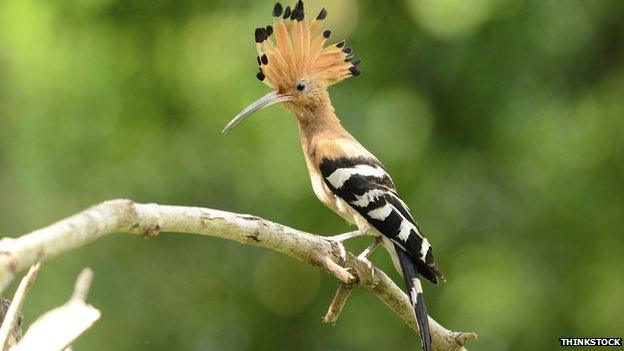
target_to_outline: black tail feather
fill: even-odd
[[[407,293],[414,307],[415,313],[424,351],[431,351],[431,339],[428,320],[428,315],[422,289],[418,276],[416,264],[408,254],[399,247],[395,245],[395,250],[399,260],[407,289]]]

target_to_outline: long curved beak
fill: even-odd
[[[266,107],[291,100],[291,96],[284,94],[280,94],[276,89],[256,101],[244,109],[229,122],[222,131],[223,134],[226,134],[254,113]]]

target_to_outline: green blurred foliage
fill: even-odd
[[[308,1],[309,10],[327,5],[335,38],[347,37],[363,61],[363,75],[332,88],[333,102],[346,127],[385,162],[405,199],[428,234],[449,283],[425,287],[430,312],[448,328],[475,331],[481,337],[471,350],[553,350],[562,336],[622,336],[624,325],[624,109],[624,1],[541,0],[460,0]],[[218,132],[235,113],[268,90],[255,79],[253,28],[270,22],[271,2],[245,0],[91,0],[73,1],[7,0],[0,2],[0,219],[2,235],[17,236],[103,200],[122,197],[139,201],[211,207],[254,214],[314,233],[339,233],[350,228],[314,199],[301,153],[295,120],[278,106],[261,112],[226,138]],[[127,235],[113,235],[45,264],[25,306],[26,323],[68,298],[78,272],[88,264],[96,273],[89,300],[103,311],[103,318],[75,345],[78,350],[383,350],[418,349],[418,338],[368,292],[357,289],[335,328],[321,325],[319,319],[333,295],[337,283],[326,274],[270,252],[216,239],[166,234],[151,242]],[[385,252],[378,250],[372,259],[401,283]],[[349,246],[358,251],[369,242],[360,238]]]

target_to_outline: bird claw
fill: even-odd
[[[372,263],[368,258],[377,247],[381,244],[382,240],[380,237],[376,237],[372,244],[367,247],[364,251],[357,256],[357,258],[361,261],[365,263],[371,272],[371,275],[374,279],[375,275],[375,271]]]
[[[333,244],[337,246],[341,260],[342,263],[346,262],[347,258],[346,248],[345,248],[344,244],[340,241],[334,240],[330,240],[332,243]]]
[[[332,236],[325,238],[329,241],[337,246],[339,251],[339,255],[343,263],[345,263],[347,259],[347,252],[343,242],[350,239],[363,235],[361,231],[353,231],[355,232],[350,232]]]
[[[374,269],[373,264],[369,259],[368,261],[367,255],[364,254],[366,253],[363,253],[359,255],[358,254],[357,258],[364,263],[365,263],[371,272],[371,275],[374,279],[375,274],[375,270]]]

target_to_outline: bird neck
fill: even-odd
[[[326,151],[319,145],[331,145],[343,140],[355,141],[351,135],[343,128],[328,98],[321,104],[317,105],[314,109],[298,110],[294,111],[297,117],[300,133],[300,140],[308,168],[313,173],[316,168],[316,158],[323,156],[319,153]]]
[[[337,116],[328,96],[326,95],[318,103],[311,107],[299,108],[293,109],[298,121],[302,142],[310,143],[313,139],[326,138],[337,138],[349,136],[348,132],[343,128]]]

